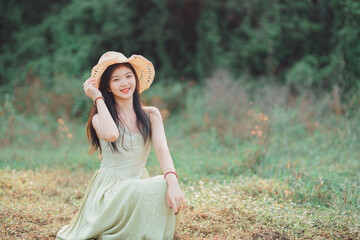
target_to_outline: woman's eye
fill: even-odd
[[[131,78],[133,76],[131,75],[127,75],[127,78]]]

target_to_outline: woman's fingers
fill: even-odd
[[[172,199],[171,200],[172,206],[173,208],[172,209],[174,210],[175,216],[178,212],[178,206],[174,198]]]
[[[177,204],[177,214],[181,209],[181,198],[177,198],[177,202],[176,200]]]
[[[98,89],[98,84],[95,78],[90,77],[83,83],[84,89],[85,94],[92,99],[93,99],[97,96],[98,96],[100,91]]]
[[[92,86],[93,87],[97,89],[98,85],[98,82],[97,84],[96,79],[90,79],[88,82],[88,88]]]
[[[96,79],[92,78],[89,78],[86,80],[85,81],[83,84],[84,86],[87,85],[88,85],[93,82],[96,82]]]
[[[85,80],[83,84],[84,88],[85,95],[91,98],[91,99],[95,99],[96,96],[98,96],[100,91],[98,90],[97,86],[97,82],[95,78],[94,78],[91,77],[86,80]]]
[[[98,86],[96,85],[98,84],[94,81],[91,81],[90,84],[91,85],[94,87]]]
[[[175,186],[170,186],[167,191],[167,199],[169,206],[171,203],[172,209],[173,209],[175,214],[178,214],[181,210],[182,207],[184,209],[186,205],[186,202],[183,194],[182,193],[180,188]]]
[[[173,209],[176,209],[176,213],[175,211],[176,214],[179,213],[180,209],[181,211],[181,208],[185,209],[186,203],[185,204],[185,199],[183,195],[176,197],[176,199],[174,200],[176,203],[176,208]]]
[[[167,204],[168,204],[171,209],[172,207],[172,205],[169,199],[169,197],[165,198],[167,199]]]

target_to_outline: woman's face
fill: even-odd
[[[115,98],[127,99],[132,97],[136,87],[136,79],[134,74],[131,69],[125,66],[120,66],[114,70],[110,77],[109,84],[109,92],[112,92]]]

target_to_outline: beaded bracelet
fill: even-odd
[[[103,99],[104,100],[103,96],[100,96],[94,99],[94,103],[96,106],[96,100],[99,99]]]
[[[170,173],[176,174],[175,175],[177,179],[178,177],[177,175],[176,172],[173,171],[169,171],[164,174],[164,178],[166,179],[166,175]]]

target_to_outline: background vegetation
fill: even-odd
[[[100,56],[107,50],[120,51],[129,56],[133,53],[142,54],[155,64],[156,74],[155,81],[150,90],[142,94],[143,104],[156,106],[162,111],[169,145],[188,203],[181,227],[176,234],[177,239],[358,239],[360,230],[360,127],[360,41],[360,4],[357,0],[249,1],[216,1],[184,0],[120,1],[66,0],[54,2],[40,0],[18,1],[3,1],[0,10],[0,105],[0,234],[1,239],[54,237],[58,229],[69,222],[76,212],[91,176],[100,165],[101,156],[90,155],[84,127],[92,102],[84,95],[82,85]],[[152,151],[148,161],[148,169],[152,175],[161,174],[155,155]]]

